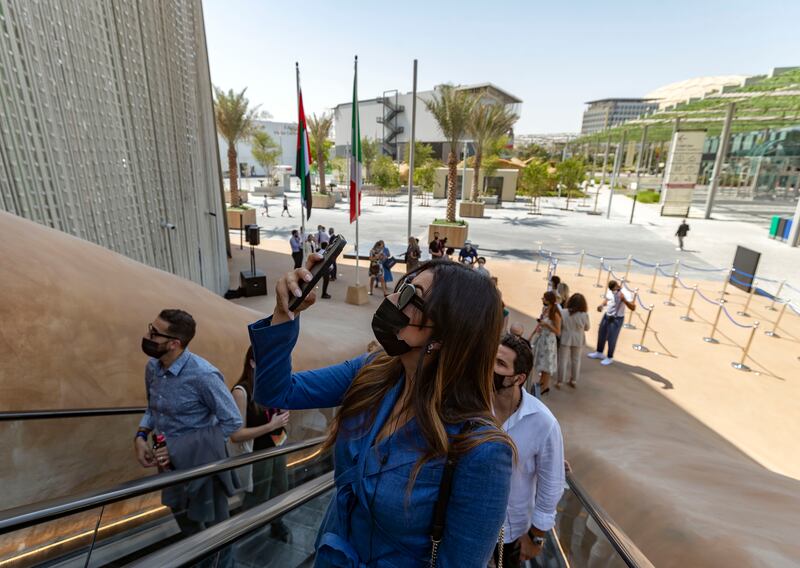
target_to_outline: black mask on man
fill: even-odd
[[[410,319],[392,302],[387,298],[385,298],[375,313],[372,320],[372,329],[377,340],[382,347],[389,356],[398,356],[408,352],[412,349],[405,341],[397,338],[397,334],[400,330],[409,325]]]
[[[509,388],[515,385],[505,385],[504,383],[505,379],[514,377],[516,375],[501,375],[495,372],[494,373],[494,387],[495,391],[503,390]]]
[[[144,353],[150,357],[159,358],[165,354],[168,350],[167,343],[161,344],[145,337],[143,337],[141,346]],[[163,344],[164,348],[161,347]]]

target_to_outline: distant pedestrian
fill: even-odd
[[[303,255],[303,244],[298,230],[294,229],[291,233],[290,242],[292,256],[294,263],[294,268],[296,269],[302,267]]]
[[[687,223],[685,218],[679,226],[675,234],[678,238],[679,246],[677,250],[684,251],[684,240],[688,233],[690,229],[689,225]]]
[[[491,274],[485,266],[486,264],[486,258],[481,256],[477,258],[477,265],[475,266],[475,270],[487,278],[491,278]]]
[[[556,292],[558,286],[561,282],[561,281],[560,277],[556,275],[552,275],[548,283],[547,291],[551,291]]]
[[[330,281],[336,281],[338,274],[338,266],[335,260],[332,264],[330,276]],[[333,239],[335,235],[335,231],[333,227],[328,228],[328,242],[330,243]]]
[[[263,215],[267,216],[265,217],[270,217],[269,212],[269,205],[267,196],[265,196],[263,200],[262,207],[263,205],[264,210]]]
[[[409,237],[407,249],[405,254],[406,268],[406,272],[410,273],[416,270],[420,263],[421,251],[419,245],[419,240],[414,237]]]
[[[570,289],[568,285],[564,282],[559,282],[556,287],[556,293],[558,297],[558,306],[563,315],[567,303],[570,297]]]
[[[387,283],[393,282],[393,275],[390,269],[396,264],[396,260],[392,256],[390,251],[383,241],[380,241],[383,247],[383,253],[384,259],[382,264],[384,271],[384,282]]]
[[[332,264],[324,274],[323,272],[323,283],[321,299],[331,299],[331,296],[327,292],[330,280],[334,279],[331,276],[335,267]],[[320,254],[323,254],[329,243],[325,241],[320,244]]]
[[[315,253],[318,249],[318,245],[315,237],[313,234],[309,234],[303,244],[303,250],[304,258],[309,258],[311,254]]]
[[[283,200],[283,209],[281,215],[283,217],[285,212],[291,218],[292,216],[290,212],[289,213],[288,202],[288,198],[284,193]]]
[[[477,258],[477,251],[472,245],[471,241],[466,240],[463,247],[459,253],[459,262],[470,265],[470,266],[474,263]]]
[[[535,353],[534,362],[535,379],[540,377],[541,396],[547,394],[551,378],[557,370],[557,344],[556,337],[560,335],[562,318],[557,307],[557,298],[554,291],[546,291],[542,298],[543,307],[541,315],[537,320],[537,325],[529,340]]]
[[[444,254],[444,242],[440,238],[438,232],[434,232],[434,238],[430,241],[429,246],[429,252],[432,259],[442,258]]]
[[[581,353],[586,343],[585,334],[590,328],[587,303],[585,298],[580,292],[570,296],[564,311],[560,337],[558,378],[555,386],[559,389],[562,382],[566,382],[571,387],[576,388],[576,383],[580,376],[581,362]]]
[[[445,258],[450,261],[454,260],[452,259],[453,255],[455,251],[454,247],[447,247],[445,250]]]
[[[597,308],[600,313],[606,307],[606,311],[601,321],[598,332],[597,350],[587,355],[591,359],[602,359],[601,365],[612,365],[616,343],[624,321],[625,307],[635,311],[635,305],[632,300],[623,289],[621,285],[614,280],[610,280],[605,298]],[[604,356],[606,341],[608,345],[608,353]]]
[[[380,284],[385,298],[388,294],[384,277],[383,262],[385,259],[383,252],[384,246],[382,241],[377,241],[370,251],[369,262],[370,260],[369,271],[369,295],[373,295],[373,288]]]
[[[318,230],[316,236],[316,241],[318,246],[320,247],[324,241],[325,243],[329,242],[329,237],[323,225],[318,225]]]

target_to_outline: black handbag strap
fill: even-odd
[[[433,523],[431,533],[431,539],[433,543],[438,544],[442,539],[444,533],[446,512],[448,503],[452,490],[452,482],[458,459],[453,450],[451,445],[446,460],[440,485],[439,492],[434,509]],[[458,433],[463,434],[474,429],[475,426],[471,421],[466,421]]]

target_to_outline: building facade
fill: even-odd
[[[280,151],[276,166],[288,166],[287,171],[293,171],[296,159],[297,123],[290,123],[265,120],[254,120],[254,127],[268,134],[279,147]],[[257,162],[252,153],[252,144],[250,139],[245,139],[237,143],[237,159],[240,169],[240,175],[262,177],[268,174],[265,168]],[[224,176],[228,177],[227,143],[221,136],[218,138],[220,159],[220,166]]]
[[[590,106],[584,111],[581,132],[581,134],[589,134],[616,126],[645,114],[657,111],[659,107],[658,102],[650,99],[634,98],[611,98],[586,102]]]
[[[0,208],[9,212],[97,244],[151,266],[191,280],[221,294],[228,288],[228,268],[225,246],[219,162],[201,1],[82,0],[56,1],[0,0],[0,93]]]
[[[413,96],[411,92],[386,91],[379,97],[359,101],[359,113],[361,128],[361,136],[379,141],[383,153],[395,159],[403,159],[411,137],[411,120]],[[429,144],[433,147],[435,156],[445,160],[450,149],[434,117],[427,109],[425,102],[433,98],[435,90],[417,92],[416,138],[418,142]],[[490,83],[481,84],[460,86],[456,88],[479,95],[484,103],[504,104],[520,115],[522,100]],[[336,105],[334,110],[335,128],[335,156],[346,156],[351,134],[352,102]]]

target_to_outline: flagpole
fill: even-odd
[[[301,233],[302,237],[301,241],[301,252],[304,257],[305,249],[306,236],[305,233],[305,214],[303,201],[302,199],[304,178],[299,176],[300,172],[296,172],[300,181],[300,188],[301,206],[300,210],[301,216]],[[296,86],[298,110],[300,109],[300,88],[299,67],[299,63],[296,61]],[[301,122],[298,114],[298,134],[301,127]]]
[[[356,286],[360,285],[359,254],[359,224],[360,210],[361,186],[359,173],[356,171],[356,188],[355,186],[356,206],[355,249],[356,253]],[[358,128],[354,131],[360,134],[360,117],[358,116],[357,81],[357,70],[358,60],[356,55],[354,59],[354,106],[351,110],[355,113],[355,118]],[[352,145],[361,142],[351,140],[351,148],[356,147]],[[353,151],[349,159],[354,160]],[[357,170],[358,165],[355,166]],[[354,170],[351,168],[351,172]]]
[[[409,152],[409,168],[408,191],[408,219],[407,236],[409,240],[412,236],[412,217],[413,195],[414,161],[415,129],[417,94],[417,59],[414,59],[413,66],[413,79],[412,102],[411,137]]]

